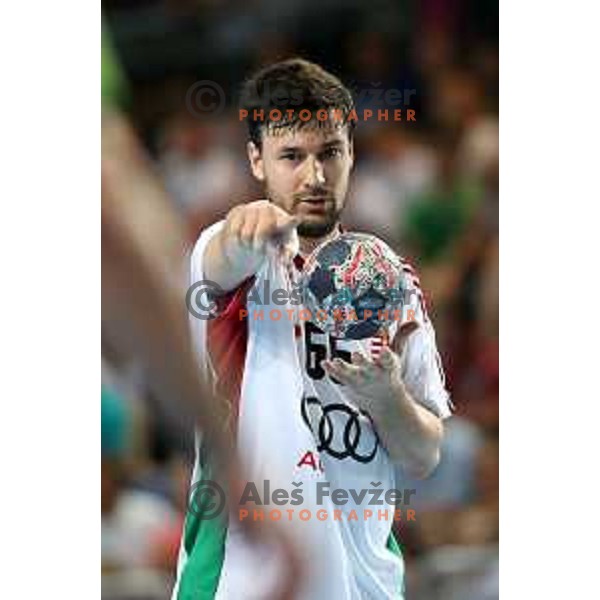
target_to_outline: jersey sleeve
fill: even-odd
[[[214,309],[203,291],[206,287],[204,269],[204,255],[207,245],[212,238],[224,226],[222,221],[214,224],[203,231],[195,244],[189,257],[189,286],[186,298],[186,302],[188,311],[192,345],[198,359],[201,371],[205,377],[210,377],[211,373],[206,356],[207,322],[213,317]]]
[[[190,259],[190,273],[188,307],[191,315],[199,320],[210,320],[220,316],[230,311],[233,305],[237,303],[241,291],[247,288],[249,283],[254,277],[248,277],[235,288],[229,291],[225,291],[215,282],[207,280],[205,275],[204,256],[208,243],[223,227],[225,221],[219,221],[202,232],[192,251]]]
[[[250,276],[243,281],[234,289],[225,291],[215,282],[206,279],[204,257],[207,246],[210,241],[223,227],[225,221],[219,221],[206,229],[202,232],[194,247],[190,257],[190,277],[187,300],[193,346],[205,370],[210,362],[206,360],[209,354],[207,340],[212,331],[211,339],[220,341],[227,340],[231,341],[230,336],[222,333],[235,329],[235,324],[240,321],[240,309],[245,307],[245,297],[248,290],[254,282],[254,276]],[[218,343],[219,348],[224,344]]]
[[[197,240],[191,253],[190,260],[189,283],[190,287],[188,293],[188,307],[190,314],[198,320],[208,320],[215,314],[217,307],[214,300],[219,290],[218,286],[207,280],[205,276],[204,256],[207,246],[210,241],[223,227],[225,221],[220,221],[205,229]]]
[[[402,378],[415,400],[427,408],[439,417],[444,418],[451,416],[451,403],[449,394],[446,389],[445,376],[441,360],[437,348],[435,332],[433,325],[428,315],[418,276],[412,267],[407,265],[405,269],[409,286],[408,302],[403,312],[403,324],[413,319],[419,326],[409,337],[403,352]]]

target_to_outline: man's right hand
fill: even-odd
[[[234,207],[227,215],[224,226],[218,234],[208,243],[205,255],[205,274],[207,279],[217,282],[225,291],[233,289],[249,276],[255,273],[269,252],[276,252],[285,261],[290,261],[298,251],[298,239],[296,229],[299,221],[298,217],[293,216],[267,200],[260,200]]]

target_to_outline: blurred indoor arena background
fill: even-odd
[[[358,122],[355,145],[357,157],[345,223],[351,228],[370,231],[387,240],[419,267],[457,415],[448,421],[442,461],[432,478],[414,483],[401,473],[399,487],[416,487],[417,521],[401,524],[397,532],[407,563],[407,600],[486,600],[498,597],[498,8],[493,0],[425,0],[418,2],[386,0],[288,0],[103,0],[103,51],[113,50],[118,62],[115,73],[103,72],[103,80],[124,78],[119,97],[162,177],[174,206],[185,217],[191,243],[203,226],[224,216],[233,204],[260,197],[244,156],[245,126],[239,122],[236,106],[238,85],[258,65],[297,55],[316,61],[339,76],[358,95],[360,108],[385,108],[375,93],[360,94],[360,90],[415,90],[408,107],[416,110],[416,122]],[[105,600],[157,600],[169,597],[186,501],[192,457],[192,438],[173,414],[177,407],[158,401],[135,357],[122,357],[103,335],[102,390],[102,595]],[[224,92],[224,103],[211,104],[197,95],[199,81],[215,82]]]

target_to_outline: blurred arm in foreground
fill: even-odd
[[[141,358],[157,391],[164,398],[181,400],[178,408],[195,419],[224,463],[229,466],[232,452],[232,437],[226,433],[226,405],[215,398],[201,377],[191,344],[183,299],[184,285],[182,266],[185,249],[184,227],[172,210],[159,184],[153,177],[135,137],[128,124],[116,112],[103,116],[102,131],[102,288],[103,324],[112,341],[129,354],[135,354]]]
[[[197,424],[219,465],[223,483],[233,482],[233,490],[237,489],[233,437],[228,429],[228,405],[217,397],[202,378],[191,344],[184,301],[183,259],[185,251],[185,229],[172,209],[159,183],[153,176],[139,144],[130,126],[118,112],[106,111],[102,118],[102,286],[103,326],[112,343],[128,354],[134,354],[140,358],[158,395],[168,401],[179,400],[177,408]],[[272,597],[280,600],[293,598],[298,576],[298,557],[290,542],[279,532],[274,540],[287,557],[288,571]],[[259,524],[252,522],[245,532],[258,541],[272,536],[277,528],[269,527],[267,531]]]

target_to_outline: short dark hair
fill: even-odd
[[[299,119],[299,112],[306,108],[313,117],[312,122],[317,111],[324,109],[328,114],[333,109],[341,111],[342,122],[346,124],[349,137],[351,141],[356,120],[347,118],[355,106],[351,93],[336,76],[327,71],[317,64],[300,58],[293,58],[269,65],[256,72],[243,84],[240,101],[240,108],[246,111],[249,138],[260,149],[262,144],[262,136],[265,128],[300,127],[307,122]],[[275,108],[282,112],[282,118],[275,121],[268,117]],[[263,110],[264,118],[254,118],[255,112]],[[285,113],[293,108],[292,117]]]

